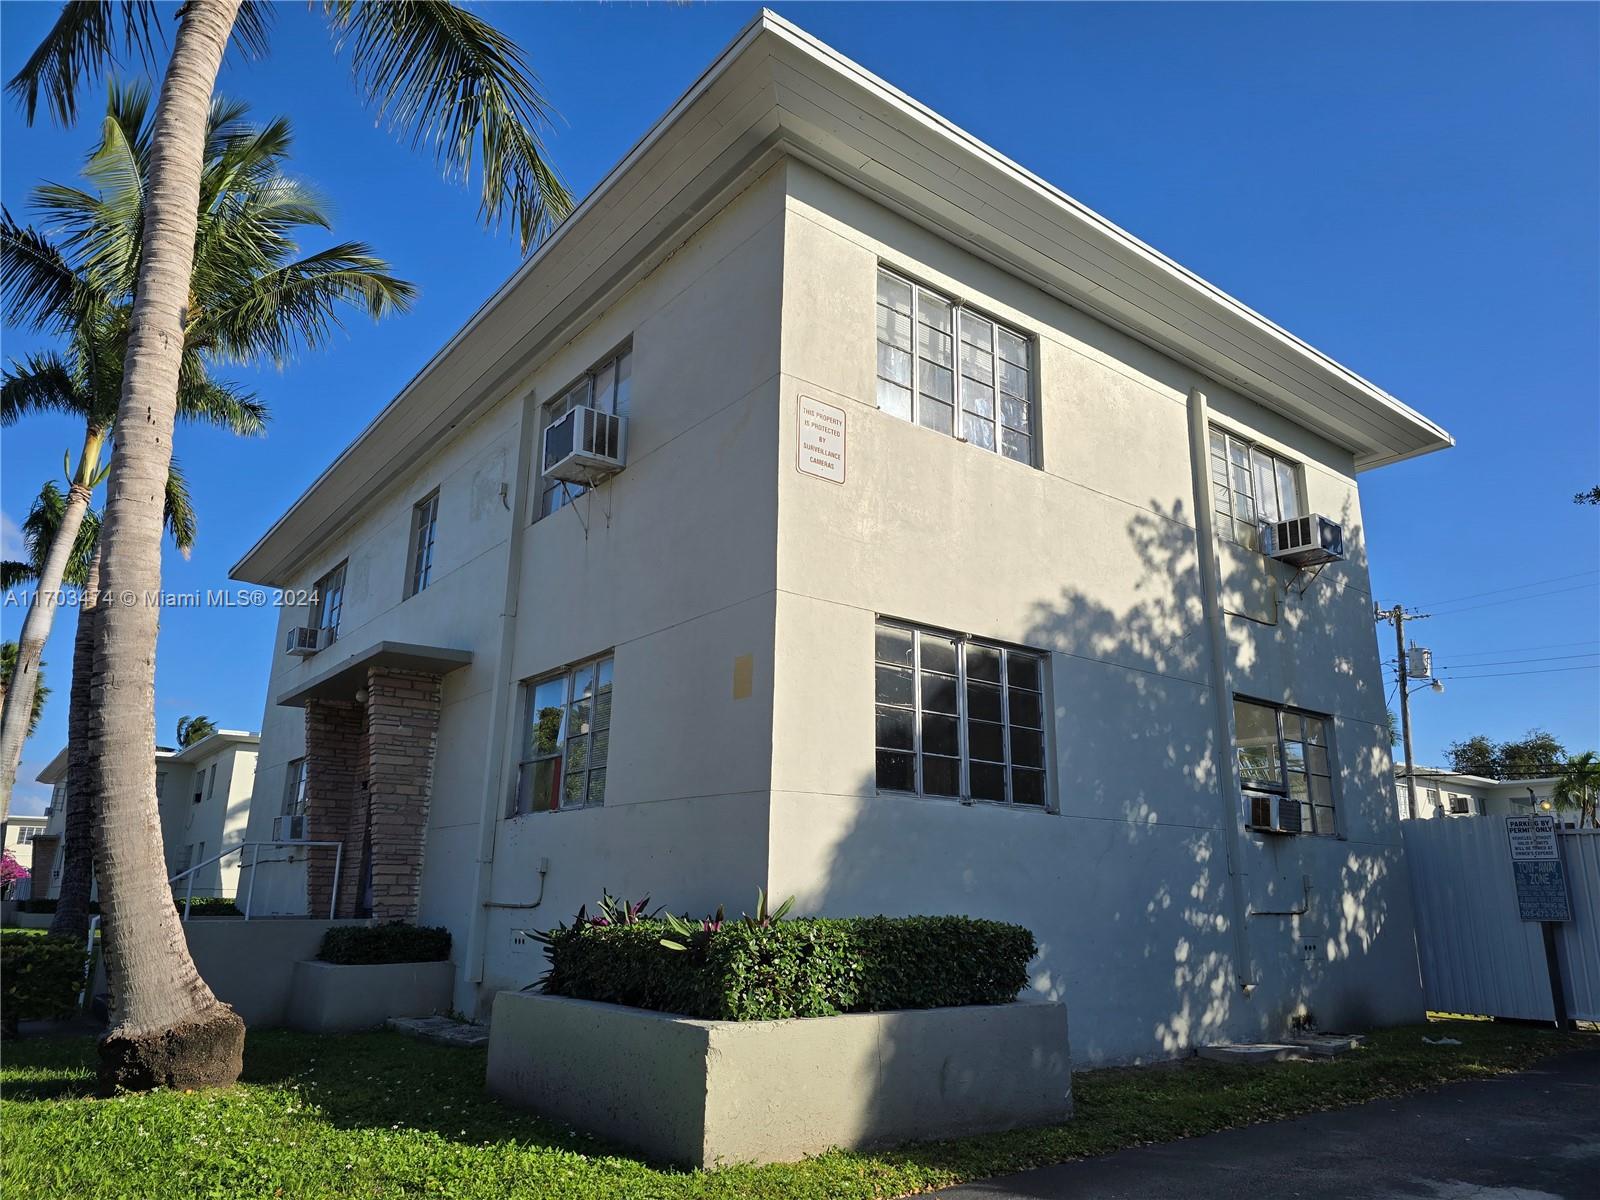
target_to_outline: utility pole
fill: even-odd
[[[1397,604],[1387,612],[1375,606],[1375,619],[1389,621],[1394,625],[1397,649],[1398,686],[1407,796],[1407,811],[1414,820],[1419,817],[1416,795],[1409,704],[1409,681],[1407,651],[1405,643],[1404,629],[1406,615],[1401,605]]]

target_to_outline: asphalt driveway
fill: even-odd
[[[1520,1074],[1451,1085],[1430,1093],[1215,1134],[1002,1177],[935,1193],[946,1200],[1249,1200],[1260,1197],[1329,1200],[1592,1200],[1600,1195],[1600,1049],[1559,1057]]]

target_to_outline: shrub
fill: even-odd
[[[243,915],[233,899],[225,897],[197,897],[192,898],[189,908],[190,917],[239,917]],[[186,908],[184,899],[181,895],[176,897],[176,906],[181,916]]]
[[[743,922],[693,932],[682,952],[661,945],[677,937],[665,922],[646,921],[624,926],[558,928],[546,937],[551,970],[542,983],[546,993],[670,1012],[707,1019],[754,1020],[1012,1002],[1027,981],[1026,967],[1037,949],[1032,933],[1021,926],[955,916],[798,919],[764,926]]]
[[[419,927],[396,921],[384,925],[335,927],[328,930],[323,937],[318,956],[321,961],[343,965],[365,965],[443,961],[448,959],[451,947],[451,934],[444,927]]]
[[[59,1019],[71,1016],[84,981],[87,965],[85,946],[76,939],[51,937],[32,930],[0,930],[0,1010],[7,1033],[15,1033],[19,1020]]]

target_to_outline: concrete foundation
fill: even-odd
[[[427,1016],[449,1011],[455,967],[449,962],[343,965],[312,961],[295,962],[285,1022],[289,1028],[307,1032],[345,1032],[382,1027],[390,1018]]]
[[[789,1161],[837,1147],[850,1149],[1057,1123],[1072,1112],[1066,1009],[1059,1003],[1025,1003],[756,1022],[705,1021],[630,1008],[523,992],[500,992],[495,999],[488,1063],[488,1087],[494,1095],[661,1160],[701,1167],[732,1163]]]

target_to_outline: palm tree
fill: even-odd
[[[1552,796],[1552,803],[1558,809],[1576,809],[1578,813],[1577,822],[1579,829],[1588,824],[1600,829],[1600,762],[1600,758],[1593,750],[1567,757],[1558,769],[1556,786]]]
[[[212,95],[223,50],[240,14],[240,0],[193,0],[178,10],[176,36],[148,136],[135,146],[106,133],[110,152],[141,167],[120,172],[139,199],[139,220],[122,225],[121,253],[96,272],[131,283],[105,522],[100,544],[106,598],[96,615],[95,664],[90,694],[97,718],[87,746],[99,776],[94,839],[107,932],[103,942],[113,1002],[112,1026],[99,1045],[103,1087],[204,1086],[234,1082],[242,1066],[243,1022],[218,1001],[195,969],[167,889],[154,779],[154,661],[159,609],[138,599],[158,593],[160,581],[160,516],[155,503],[166,473],[181,384],[207,349],[212,357],[252,358],[264,351],[281,358],[298,342],[312,343],[331,325],[336,301],[362,299],[375,315],[403,305],[412,293],[348,247],[293,265],[255,276],[219,306],[196,301],[213,222],[207,220],[205,165],[217,135]],[[32,118],[41,90],[59,117],[71,118],[77,87],[112,59],[114,24],[121,17],[130,40],[156,18],[149,0],[121,4],[71,3],[10,86]],[[417,102],[409,112],[453,112],[468,130],[488,129],[474,90]],[[348,30],[386,23],[387,5],[344,6],[341,22]],[[39,274],[57,281],[35,301],[52,296],[71,306],[79,290],[45,258]],[[304,221],[309,196],[289,194],[284,217],[268,224],[268,234]],[[242,37],[259,46],[266,8],[252,3],[239,24]],[[491,161],[516,158],[512,138],[500,136]],[[393,39],[358,39],[364,61]],[[391,74],[380,75],[397,95],[415,94]],[[451,162],[472,149],[457,142]],[[427,91],[426,72],[412,84]]]
[[[247,107],[219,99],[208,114],[198,222],[200,232],[191,279],[178,397],[178,416],[228,425],[240,433],[260,432],[262,408],[251,397],[208,375],[208,359],[286,358],[300,341],[316,345],[336,326],[338,302],[357,302],[377,316],[409,304],[415,289],[388,274],[386,265],[359,243],[345,243],[297,260],[291,236],[298,226],[330,226],[317,197],[280,170],[291,140],[289,124],[281,118],[257,129],[246,122]],[[69,352],[32,355],[5,374],[4,424],[28,413],[55,409],[83,419],[85,431],[78,469],[72,474],[60,529],[65,545],[49,552],[69,555],[76,527],[106,469],[101,464],[116,417],[145,217],[153,132],[147,86],[111,87],[101,142],[84,167],[95,191],[49,183],[34,190],[33,203],[63,234],[59,242],[6,216],[0,222],[0,281],[11,320],[66,334]],[[48,555],[20,637],[20,697],[54,620],[64,568]],[[8,806],[24,732],[16,718],[0,721],[0,810]]]
[[[4,697],[9,691],[16,667],[17,659],[17,643],[8,641],[0,644],[0,697]],[[40,668],[36,673],[38,678],[35,689],[27,730],[31,733],[41,718],[50,689],[43,683],[42,662]],[[15,565],[7,562],[7,566]]]
[[[95,688],[116,687],[119,703],[108,705],[93,749],[104,774],[104,800],[97,834],[103,903],[110,915],[106,957],[116,1003],[113,1026],[100,1044],[102,1086],[138,1087],[231,1084],[240,1071],[244,1028],[232,1010],[218,1003],[195,970],[166,890],[154,789],[154,659],[158,610],[149,604],[105,604]],[[191,270],[202,245],[199,220],[208,113],[222,57],[232,36],[248,50],[264,52],[271,9],[257,0],[188,0],[176,13],[177,26],[153,125],[138,265],[103,542],[107,594],[144,596],[160,589],[160,522],[154,503],[168,459],[183,361]],[[479,158],[481,214],[491,225],[511,216],[526,248],[571,207],[566,191],[546,163],[538,132],[547,121],[547,109],[517,46],[495,29],[454,3],[323,1],[321,7],[370,104],[416,143],[430,142],[445,174],[464,178]],[[132,51],[146,51],[157,12],[153,0],[125,0],[121,5],[71,2],[8,87],[32,121],[42,96],[58,119],[70,120],[82,81],[113,61],[119,38]]]
[[[192,716],[185,715],[179,718],[176,728],[176,737],[179,747],[186,748],[217,731],[217,726],[212,719],[204,715]]]

